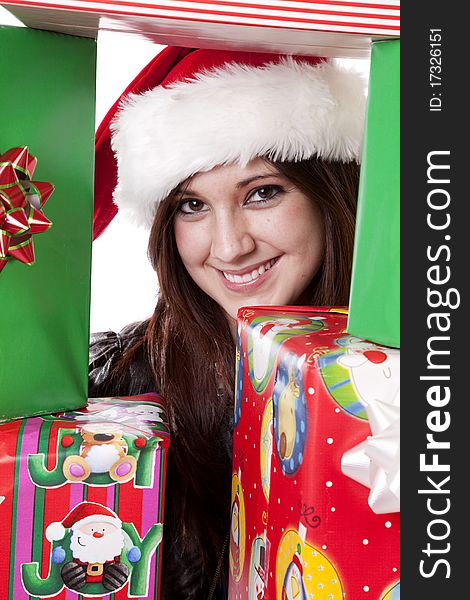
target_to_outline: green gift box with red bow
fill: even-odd
[[[0,82],[0,296],[2,309],[0,313],[0,421],[76,408],[86,405],[89,332],[89,310],[93,197],[94,119],[96,45],[94,40],[25,28],[0,26],[0,54],[2,58]]]

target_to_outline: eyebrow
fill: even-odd
[[[279,177],[278,173],[269,173],[262,175],[257,175],[241,180],[236,183],[236,188],[240,189],[256,181],[261,180],[269,179],[273,177]],[[180,194],[184,197],[188,195],[193,196],[198,196],[198,191],[192,190],[189,186],[184,189],[179,189],[180,186],[178,186],[175,191]]]
[[[258,180],[260,180],[269,179],[274,177],[278,177],[278,173],[266,173],[268,174],[260,175],[256,175],[252,177],[239,181],[236,185],[237,188],[242,188]]]

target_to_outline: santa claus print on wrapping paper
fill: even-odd
[[[129,597],[147,596],[150,560],[162,538],[162,524],[157,524],[152,526],[142,540],[132,523],[122,523],[117,514],[108,508],[98,503],[84,501],[75,506],[61,521],[53,522],[47,526],[45,534],[47,540],[52,544],[50,570],[48,576],[43,580],[39,575],[40,571],[38,563],[22,564],[22,581],[26,592],[34,596],[45,597],[57,595],[64,587],[86,596],[102,596],[118,590],[129,584]]]

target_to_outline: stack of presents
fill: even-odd
[[[338,307],[246,307],[239,310],[230,537],[230,600],[396,600],[400,596],[399,571],[399,5],[396,0],[375,3],[253,2],[117,2],[2,0],[3,4],[28,27],[0,27],[0,302],[0,531],[0,596],[1,600],[105,598],[111,600],[159,597],[166,465],[171,443],[163,399],[153,393],[131,398],[87,398],[91,245],[92,235],[96,34],[100,28],[143,35],[156,42],[195,47],[217,47],[371,59],[368,107],[362,164],[350,310]],[[104,549],[89,557],[80,546],[80,536],[101,536]]]

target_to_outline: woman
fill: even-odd
[[[363,83],[357,75],[338,70],[320,58],[285,58],[277,55],[168,48],[151,63],[125,92],[126,100],[112,108],[98,134],[97,185],[98,231],[102,230],[114,213],[106,183],[117,168],[108,147],[111,121],[112,145],[117,161],[118,184],[114,193],[115,203],[134,221],[150,227],[149,256],[158,277],[161,292],[152,318],[115,334],[110,332],[96,336],[91,348],[90,396],[128,395],[155,390],[164,396],[173,433],[167,480],[162,593],[164,599],[189,599],[226,598],[227,550],[230,516],[231,451],[236,317],[239,306],[274,304],[346,304],[348,299],[364,103]],[[144,93],[126,96],[130,90]]]

